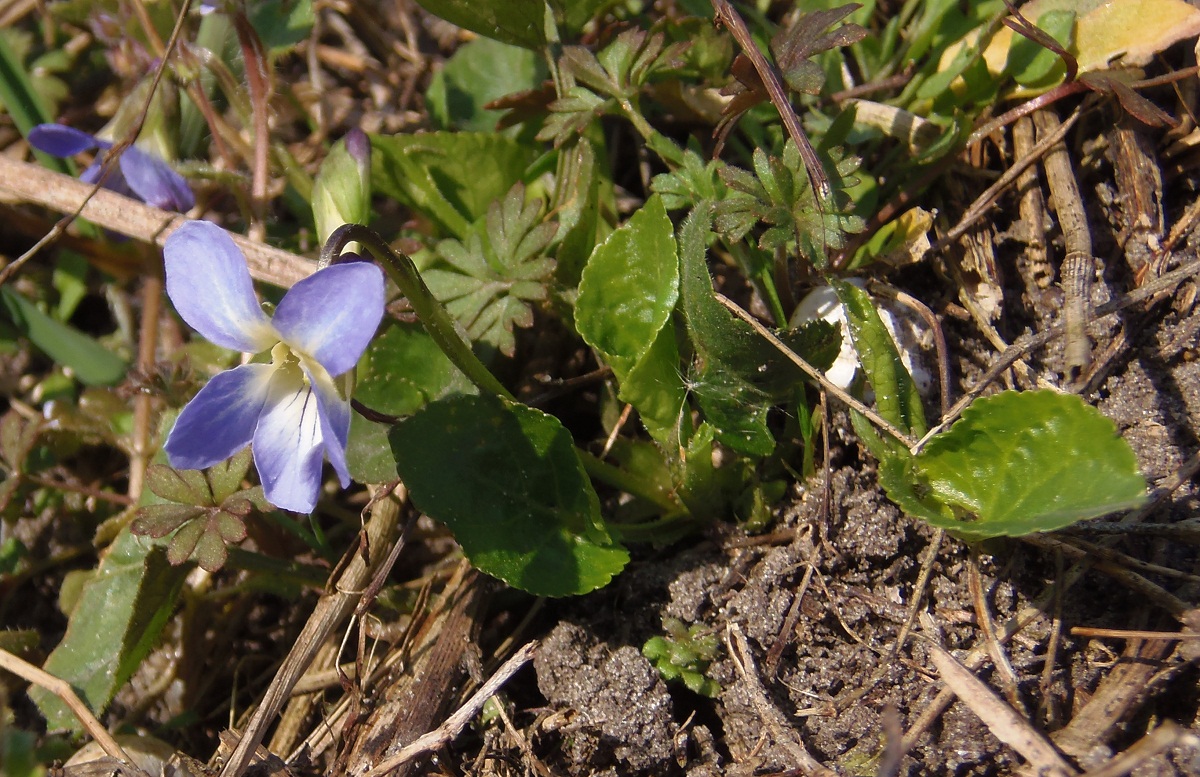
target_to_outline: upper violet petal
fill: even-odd
[[[69,157],[82,152],[100,147],[106,148],[111,145],[88,133],[60,124],[41,124],[31,128],[26,139],[34,148],[57,157]]]
[[[300,371],[294,367],[278,370],[272,380],[270,390],[256,429],[253,442],[254,460],[262,482],[266,499],[272,504],[283,509],[306,513],[314,510],[320,489],[323,454],[323,441],[318,405],[311,389],[300,376]]]
[[[120,160],[120,167],[131,190],[142,200],[158,208],[186,212],[194,206],[194,196],[185,179],[164,161],[135,147],[130,147],[122,154]]]
[[[172,466],[184,469],[203,469],[226,459],[250,443],[265,401],[270,378],[275,371],[270,364],[248,364],[216,375],[182,410],[164,446]]]
[[[354,366],[374,335],[384,313],[384,278],[381,270],[373,264],[362,262],[347,262],[329,266],[298,282],[287,292],[276,310],[273,322],[284,342],[317,360],[333,377],[342,374]]]
[[[351,479],[346,458],[346,449],[351,418],[350,417],[351,408],[348,400],[343,399],[332,379],[318,364],[314,369],[304,369],[317,400],[325,452],[338,475],[343,488],[349,486]]]
[[[244,256],[226,231],[209,222],[191,221],[181,226],[167,238],[164,247],[167,292],[182,318],[208,340],[220,346],[246,352],[259,352],[272,346],[279,340],[257,300]]]

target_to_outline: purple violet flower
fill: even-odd
[[[194,196],[185,179],[164,161],[132,145],[122,153],[117,165],[109,172],[103,183],[104,188],[138,199],[161,209],[185,212],[194,207]],[[112,148],[113,143],[76,129],[59,124],[42,124],[30,129],[27,140],[36,149],[56,157],[68,157],[97,148],[105,152]],[[103,152],[80,176],[81,181],[94,184],[100,176],[104,159],[107,154]]]
[[[256,297],[244,256],[226,231],[209,222],[192,220],[167,237],[164,247],[167,292],[182,318],[209,341],[224,347],[250,353],[270,352],[271,364],[249,363],[216,375],[183,409],[164,446],[173,467],[202,469],[223,461],[252,442],[255,462],[268,501],[280,508],[305,513],[313,511],[320,491],[322,462],[327,455],[345,488],[350,482],[345,453],[350,422],[350,400],[342,396],[333,379],[353,368],[375,333],[384,313],[384,277],[379,267],[363,261],[333,264],[296,283],[284,296],[271,319],[265,315]]]

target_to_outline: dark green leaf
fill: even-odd
[[[97,574],[84,585],[79,602],[72,612],[65,636],[46,661],[43,668],[71,685],[93,712],[99,713],[130,677],[157,640],[173,609],[187,572],[186,568],[171,566],[159,546],[125,530],[120,533],[101,562]],[[57,697],[36,688],[31,693],[51,728],[81,730],[77,719]]]
[[[703,204],[689,216],[680,230],[680,297],[684,314],[694,347],[709,368],[718,365],[757,389],[771,396],[778,396],[794,387],[802,378],[803,373],[783,354],[761,337],[745,322],[736,318],[715,298],[705,259],[710,207]],[[818,369],[827,369],[836,357],[840,343],[836,329],[822,322],[813,322],[801,328],[779,334],[780,338],[796,353]]]
[[[545,0],[418,0],[419,4],[432,13],[460,27],[501,42],[536,50],[541,49],[545,44]]]
[[[598,500],[575,452],[571,437],[557,420],[534,409],[508,403],[492,397],[452,397],[434,403],[395,427],[390,437],[398,468],[418,508],[450,527],[474,566],[517,587],[538,595],[563,596],[585,593],[607,584],[628,562],[628,553],[608,536],[600,516]]]
[[[472,232],[472,225],[485,215],[491,203],[503,197],[522,176],[537,154],[537,150],[512,139],[492,133],[434,132],[414,135],[372,136],[372,186],[381,193],[391,197],[433,220],[445,234],[464,239]]]
[[[126,373],[126,363],[112,352],[93,339],[45,314],[22,296],[8,288],[0,288],[0,300],[9,320],[20,333],[57,363],[72,370],[81,382],[87,385],[112,385],[123,379]]]

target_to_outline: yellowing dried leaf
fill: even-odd
[[[1073,11],[1076,15],[1074,40],[1064,47],[1077,59],[1080,74],[1101,69],[1113,64],[1141,66],[1174,43],[1200,35],[1200,11],[1184,0],[1033,0],[1019,8],[1025,19],[1035,24],[1049,11]],[[1006,26],[995,33],[982,56],[990,72],[997,77],[1002,74],[1009,60],[1009,52],[1017,34]],[[940,61],[939,70],[948,67],[963,46],[973,45],[978,38],[978,30],[974,30],[960,44],[947,48]],[[1022,95],[1035,94],[1045,89],[1031,89],[1014,93]],[[960,78],[952,86],[956,91],[963,86]]]

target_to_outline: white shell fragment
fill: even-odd
[[[792,315],[791,325],[795,327],[808,321],[820,319],[839,326],[842,334],[841,348],[839,354],[825,376],[839,388],[848,389],[854,380],[860,362],[848,332],[846,314],[832,286],[819,286],[803,298]],[[877,311],[895,343],[902,362],[923,395],[928,395],[934,387],[933,375],[926,363],[925,350],[931,343],[931,336],[923,331],[907,309],[891,300],[875,299]],[[849,283],[864,289],[864,283],[859,279],[849,279]]]

